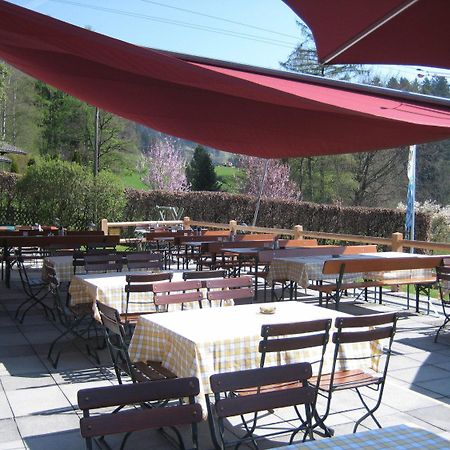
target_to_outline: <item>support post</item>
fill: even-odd
[[[397,252],[403,252],[403,247],[401,243],[401,242],[403,239],[403,234],[399,232],[394,232],[396,233],[392,233],[391,240],[391,247],[392,251]]]
[[[236,233],[237,229],[237,221],[235,220],[230,220],[229,225],[230,234],[231,233]]]
[[[191,228],[190,221],[191,221],[190,217],[187,216],[183,218],[183,229],[186,230],[190,230]]]
[[[108,220],[106,219],[102,219],[101,222],[101,230],[103,231],[104,235],[108,235]]]
[[[293,227],[294,235],[294,239],[303,239],[303,226],[301,225],[296,225]]]

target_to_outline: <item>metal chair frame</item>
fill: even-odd
[[[450,265],[448,266],[440,266],[436,268],[437,281],[441,303],[443,311],[444,316],[444,320],[438,329],[433,342],[437,342],[440,333],[447,325],[450,321],[450,295],[448,291],[450,288]],[[443,286],[445,282],[448,286]]]
[[[336,332],[332,334],[332,341],[335,345],[332,369],[330,374],[322,375],[318,393],[326,398],[327,402],[324,414],[320,416],[318,423],[323,425],[329,415],[332,399],[335,392],[346,390],[353,390],[357,394],[366,412],[355,423],[352,433],[355,433],[359,425],[370,416],[379,428],[383,428],[374,415],[381,403],[391,354],[392,345],[396,329],[396,324],[398,317],[396,313],[381,314],[350,317],[338,317],[335,321]],[[354,358],[346,356],[346,351],[341,349],[343,345],[351,343],[378,343],[382,339],[387,340],[387,344],[381,352],[376,354],[371,353],[366,356]],[[338,364],[352,359],[377,361],[377,364],[382,364],[382,369],[374,371],[356,370],[338,370]],[[368,388],[379,393],[373,406],[369,406],[361,393],[361,388]],[[323,429],[328,430],[328,436],[332,436],[333,432],[324,425]]]
[[[104,329],[106,342],[111,359],[119,384],[122,384],[122,373],[127,374],[131,379],[133,383],[151,381],[169,378],[176,378],[176,375],[164,368],[160,362],[155,361],[137,362],[133,363],[129,356],[126,341],[127,336],[123,325],[121,322],[119,313],[114,308],[97,301],[97,306]]]
[[[155,282],[167,282],[172,280],[173,274],[168,272],[161,272],[163,273],[145,274],[134,274],[126,275],[126,283],[125,287],[126,297],[126,303],[125,312],[119,316],[124,319],[123,320],[126,327],[135,323],[140,315],[152,313],[155,311],[145,311],[145,308],[138,313],[129,313],[129,307],[130,303],[148,304],[150,301],[142,301],[136,302],[131,300],[132,294],[135,293],[148,293],[153,295],[153,287]]]
[[[48,283],[45,281],[36,281],[30,280],[25,264],[25,258],[19,254],[16,257],[16,262],[22,286],[27,298],[16,308],[15,317],[21,323],[23,323],[25,317],[29,310],[36,306],[42,307],[47,317],[51,317],[54,321],[55,317],[51,308],[42,301],[50,294]]]
[[[91,331],[94,331],[97,342],[97,347],[101,349],[102,345],[98,342],[100,338],[98,334],[97,321],[94,319],[92,311],[92,304],[82,304],[71,306],[62,300],[59,290],[59,281],[57,280],[56,273],[53,267],[47,265],[45,268],[47,276],[49,289],[54,299],[54,309],[61,325],[66,329],[56,338],[52,341],[48,352],[47,357],[52,364],[56,369],[63,349],[62,347],[54,357],[53,354],[56,346],[61,339],[70,334],[85,341],[86,349],[89,355],[95,358],[98,364],[99,360],[97,352],[91,348],[89,341],[91,337]]]
[[[305,431],[305,436],[312,436],[312,431],[316,394],[316,389],[307,382],[312,376],[312,367],[309,362],[300,363],[215,374],[210,377],[210,384],[214,399],[214,404],[211,403],[210,395],[206,395],[211,436],[216,449],[224,449],[232,444],[236,448],[245,443],[251,442],[257,448],[257,440],[262,438],[266,439],[272,436],[280,434],[280,430],[260,436],[254,436],[255,428],[243,422],[245,434],[230,442],[225,439],[225,420],[229,417],[238,416],[242,417],[246,414],[256,414],[263,411],[269,411],[279,408],[304,405],[306,418],[301,423],[291,431],[291,440],[301,431]],[[293,384],[292,388],[266,391],[264,388],[280,384]],[[234,394],[242,390],[249,390],[253,392],[243,396]]]
[[[78,405],[83,411],[83,416],[80,420],[80,428],[81,434],[85,439],[87,450],[92,450],[94,441],[101,448],[111,448],[103,437],[114,434],[125,433],[120,448],[124,449],[128,439],[132,432],[148,429],[161,429],[166,426],[174,431],[180,448],[185,449],[185,443],[180,433],[176,427],[182,425],[190,425],[193,449],[198,449],[198,430],[197,425],[202,419],[202,409],[200,404],[196,403],[195,396],[199,394],[199,380],[194,377],[155,381],[148,383],[125,385],[119,385],[79,390],[78,395]],[[107,407],[116,407],[112,413],[103,412],[92,416],[90,411]],[[169,405],[169,399],[179,400],[177,399],[188,398],[188,403],[177,402]],[[156,402],[160,405],[166,405],[156,408],[146,408],[149,402]],[[130,405],[134,408],[124,408]],[[100,435],[100,439],[94,439]]]

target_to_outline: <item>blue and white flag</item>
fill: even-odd
[[[405,228],[410,240],[414,240],[415,236],[415,199],[416,177],[416,145],[412,145],[410,148],[409,153],[407,174],[408,176],[408,185],[406,205],[406,209]]]

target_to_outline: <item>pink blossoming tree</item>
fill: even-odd
[[[290,166],[272,158],[268,163],[268,167],[263,190],[262,197],[268,198],[289,199],[298,199],[300,196],[300,192],[296,184],[290,180]],[[243,183],[242,191],[250,195],[258,196],[260,191],[266,160],[261,158],[244,156],[240,158],[240,166],[245,172],[245,179]]]
[[[157,190],[180,191],[186,191],[190,189],[186,178],[185,169],[186,164],[183,156],[172,139],[168,138],[161,138],[153,142],[148,148],[144,163],[148,171],[144,178],[144,182],[150,185],[152,189]]]

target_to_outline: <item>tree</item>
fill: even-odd
[[[288,57],[287,61],[281,63],[281,66],[286,69],[312,75],[322,76],[330,78],[345,80],[356,77],[362,78],[366,76],[368,72],[362,65],[351,64],[327,65],[319,63],[313,37],[311,32],[307,26],[301,22],[297,22],[300,29],[300,33],[303,38],[292,53]]]
[[[298,184],[305,200],[317,202],[344,202],[345,204],[374,206],[385,203],[388,198],[392,206],[399,202],[397,197],[393,199],[389,197],[393,190],[397,192],[399,174],[404,168],[404,151],[396,149],[390,152],[376,152],[317,157],[299,158],[291,160],[292,178]],[[345,80],[354,79],[363,80],[372,82],[370,72],[361,65],[340,65],[324,66],[318,62],[313,40],[310,32],[304,25],[299,24],[304,38],[285,63],[280,64],[285,68],[299,72]],[[397,79],[393,76],[389,81],[389,86],[396,89],[411,90],[418,90],[417,83],[411,83],[405,78]],[[375,76],[372,84],[382,85],[380,78]]]
[[[123,169],[130,165],[128,161],[131,155],[137,152],[136,146],[137,140],[135,129],[130,122],[106,111],[99,110],[98,139],[98,146],[99,150],[98,161],[99,170],[105,169],[112,170],[117,173],[123,173]],[[95,134],[95,108],[90,106],[86,105],[86,135],[87,145],[84,150],[85,154],[76,155],[85,164],[93,164],[94,158]]]
[[[17,200],[22,210],[27,212],[31,222],[46,224],[54,224],[57,217],[65,227],[76,228],[85,228],[92,222],[98,223],[101,218],[107,218],[111,220],[121,219],[125,202],[123,186],[118,178],[105,171],[101,172],[95,180],[92,171],[78,164],[61,160],[56,158],[43,158],[27,168],[27,171],[17,184]]]
[[[301,193],[295,183],[290,180],[290,169],[288,165],[276,160],[267,160],[255,157],[242,157],[240,164],[246,175],[242,191],[247,194],[255,196],[259,195],[263,178],[266,161],[268,161],[268,166],[263,188],[262,197],[270,198],[289,199],[298,199]]]
[[[195,148],[193,157],[186,168],[186,172],[187,180],[190,184],[193,191],[215,191],[219,190],[219,185],[211,158],[208,152],[200,145]]]
[[[40,151],[41,155],[60,156],[66,160],[73,160],[75,152],[84,144],[85,114],[82,102],[59,90],[51,87],[42,82],[37,81],[35,85],[36,93],[36,104],[41,114],[39,124],[41,128],[41,136]]]
[[[152,189],[157,190],[182,191],[187,191],[189,186],[186,178],[185,169],[185,163],[184,158],[172,139],[164,138],[155,140],[148,148],[147,154],[144,158],[144,163],[148,168],[148,172],[143,181],[150,185]]]

